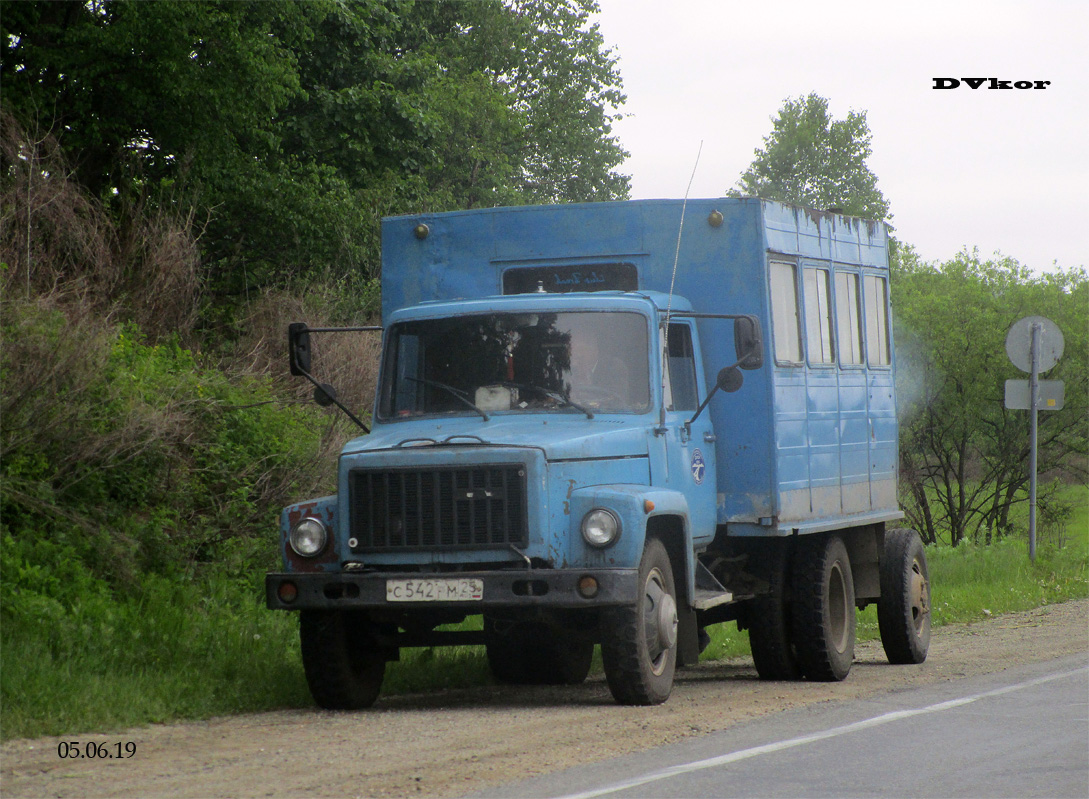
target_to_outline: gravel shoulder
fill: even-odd
[[[616,707],[600,674],[578,687],[486,687],[380,699],[375,709],[357,714],[302,709],[134,729],[120,733],[9,741],[0,747],[0,793],[5,797],[136,797],[457,796],[495,784],[646,749],[725,728],[748,719],[813,703],[874,696],[1070,655],[1089,654],[1089,599],[934,630],[928,661],[918,666],[889,666],[879,642],[860,643],[850,676],[841,684],[777,683],[759,681],[750,659],[708,663],[680,672],[670,701],[653,709]],[[116,752],[118,742],[135,742],[138,751],[132,759],[92,760],[59,759],[56,747],[61,740],[103,743]]]

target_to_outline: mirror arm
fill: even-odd
[[[327,392],[326,396],[358,426],[366,433],[370,432],[369,427],[364,423],[334,396],[330,396]],[[319,390],[324,391],[322,384],[313,377],[310,373],[300,369],[301,374]]]
[[[716,383],[703,402],[697,409],[692,418],[685,422],[686,432],[690,433],[690,427],[696,420],[722,386],[717,380]],[[749,352],[733,364],[720,370],[720,374],[725,371],[736,369],[753,353]]]
[[[293,350],[291,356],[292,372],[305,377],[317,390],[322,392],[350,419],[366,433],[370,432],[369,427],[364,423],[334,396],[327,393],[321,383],[314,378],[298,361]],[[382,326],[360,326],[335,328],[331,327],[311,328],[302,323],[293,323],[289,328],[290,346],[294,347],[295,336],[304,334],[334,332],[382,332]],[[310,366],[309,357],[307,357],[307,366]]]
[[[700,405],[691,419],[685,422],[685,427],[687,434],[691,433],[690,427],[700,415],[713,397],[719,391],[719,386],[716,384],[712,390],[708,394],[702,404]]]

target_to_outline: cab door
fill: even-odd
[[[714,536],[717,522],[717,487],[715,434],[710,414],[706,409],[691,425],[687,424],[706,395],[695,332],[692,321],[683,320],[670,323],[667,340],[663,340],[662,347],[667,365],[664,396],[666,429],[664,434],[669,487],[684,493],[688,500],[692,539],[694,544],[706,543]]]

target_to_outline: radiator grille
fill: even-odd
[[[349,475],[351,536],[358,540],[352,550],[358,552],[483,548],[510,545],[525,545],[527,538],[526,503],[526,482],[524,465],[453,467],[430,469],[354,470]]]

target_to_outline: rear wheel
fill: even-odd
[[[814,535],[799,537],[793,560],[793,594],[792,617],[794,646],[803,675],[812,681],[837,681],[845,679],[853,663],[856,629],[855,598],[852,572],[845,544],[838,535]]]
[[[498,681],[511,684],[571,685],[582,683],[590,671],[594,645],[592,641],[581,639],[541,622],[527,622],[507,621],[485,615],[484,622],[487,657],[492,673]]]
[[[639,600],[633,605],[610,609],[602,614],[602,657],[606,678],[612,695],[618,703],[628,705],[651,705],[663,703],[670,696],[676,666],[678,617],[673,572],[667,551],[659,539],[649,538],[646,543],[639,569]]]
[[[300,644],[305,674],[310,691],[316,703],[323,708],[337,710],[352,710],[370,707],[378,697],[385,672],[386,652],[379,648],[375,639],[375,628],[363,614],[333,610],[302,610],[300,614]]]
[[[881,595],[878,601],[878,618],[882,644],[891,664],[917,664],[925,661],[928,651],[931,628],[930,587],[925,550],[918,533],[905,527],[886,531],[885,537],[884,556],[881,563]]]
[[[754,598],[748,604],[746,613],[751,652],[759,678],[766,680],[782,680],[789,681],[801,679],[802,673],[792,642],[791,613],[787,598],[790,572],[789,549],[777,546],[765,552],[753,553],[751,568],[755,574],[769,583],[769,593]]]

